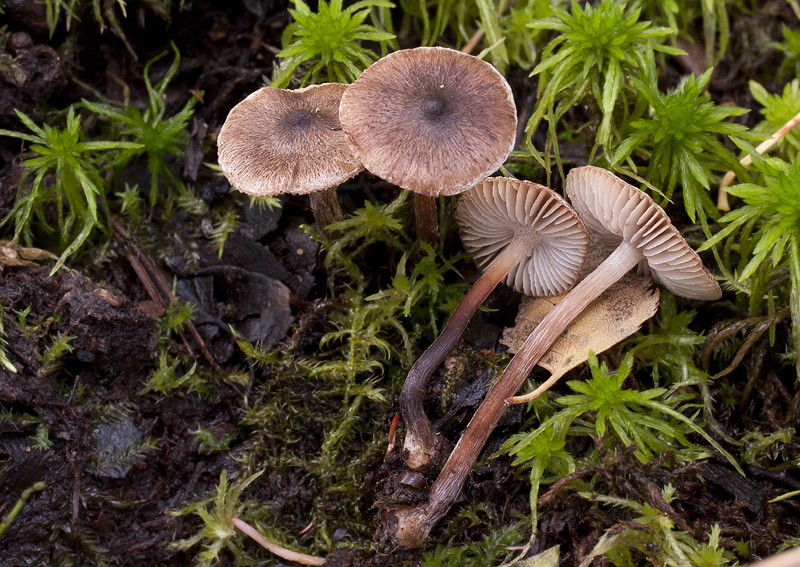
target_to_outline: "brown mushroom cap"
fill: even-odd
[[[645,193],[625,182],[606,170],[591,166],[572,169],[567,176],[566,191],[573,206],[581,216],[587,228],[598,235],[607,244],[616,245],[624,239],[640,250],[653,277],[675,294],[692,299],[713,300],[721,298],[721,290],[714,277],[704,266],[696,252],[692,250],[671,222],[664,210]]]
[[[381,59],[365,70],[355,82],[348,86],[340,106],[340,118],[353,152],[369,171],[403,188],[430,196],[458,194],[498,169],[513,148],[516,134],[517,118],[512,92],[504,77],[490,64],[470,55],[442,47],[421,47],[397,51]]]
[[[505,279],[506,283],[522,293],[537,296],[552,296],[564,293],[573,286],[579,275],[587,254],[589,237],[581,219],[562,197],[547,187],[532,182],[500,177],[485,178],[459,200],[456,215],[460,228],[460,234],[465,247],[480,268],[485,271],[499,253],[521,232],[530,235],[533,243],[520,263],[509,272]]]
[[[364,166],[352,155],[338,118],[339,103],[346,86],[338,83],[330,83],[293,90],[265,87],[254,92],[231,110],[218,136],[218,161],[225,175],[235,188],[245,193],[261,196],[269,196],[285,193],[305,194],[333,187],[358,173]]]

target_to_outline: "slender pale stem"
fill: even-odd
[[[800,243],[798,237],[794,237],[789,239],[789,255],[790,279],[791,283],[790,292],[790,306],[792,322],[792,332],[795,349],[795,363],[797,376],[800,377]]]
[[[758,562],[750,564],[748,567],[795,567],[800,564],[800,547],[796,547],[778,554]]]
[[[305,565],[318,566],[326,565],[326,559],[297,552],[283,547],[267,539],[257,530],[239,518],[235,517],[231,520],[234,526],[272,553],[284,559]]]
[[[421,240],[434,247],[438,242],[438,234],[437,201],[436,197],[427,196],[415,192],[414,197],[417,237]]]
[[[470,422],[431,489],[428,502],[415,507],[403,507],[396,510],[389,526],[394,540],[405,547],[419,547],[433,527],[447,512],[459,493],[465,480],[488,438],[507,406],[507,399],[516,393],[536,363],[574,318],[604,291],[643,259],[641,252],[632,245],[623,241],[607,259],[573,289],[542,321],[524,343],[490,391]]]
[[[429,466],[434,462],[438,449],[438,441],[434,429],[423,408],[424,395],[430,377],[442,363],[459,339],[473,315],[500,281],[517,265],[534,244],[537,237],[535,231],[518,231],[512,240],[496,258],[465,296],[456,308],[439,336],[418,359],[409,372],[400,396],[400,406],[407,432],[404,444],[403,457],[409,467],[416,470],[423,469]]]
[[[332,223],[342,221],[343,217],[342,211],[338,201],[336,187],[332,187],[327,189],[309,194],[311,208],[317,225],[320,231],[324,233],[325,227]]]
[[[539,397],[543,393],[549,389],[563,376],[564,372],[558,372],[560,373],[552,374],[547,380],[534,390],[526,394],[517,396],[513,396],[507,399],[507,403],[510,405],[525,403],[529,402]]]
[[[762,155],[778,142],[784,136],[800,123],[800,113],[799,112],[772,134],[768,139],[764,141],[755,148],[756,152]],[[726,212],[730,210],[726,188],[730,186],[736,175],[734,171],[728,171],[723,178],[719,187],[717,206],[718,209]],[[752,156],[748,154],[739,160],[741,165],[748,167],[752,164]]]

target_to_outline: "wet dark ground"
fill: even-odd
[[[233,383],[218,380],[206,395],[147,396],[139,393],[157,364],[161,347],[197,361],[208,373],[246,371],[260,383],[270,377],[250,365],[237,348],[230,328],[264,347],[289,342],[312,353],[323,333],[332,330],[318,307],[327,292],[329,275],[318,262],[318,246],[298,226],[312,221],[303,199],[287,198],[282,209],[258,214],[243,198],[238,205],[240,224],[220,258],[193,216],[179,212],[172,225],[130,234],[117,231],[101,258],[49,276],[50,266],[0,264],[0,303],[9,315],[3,318],[5,349],[16,373],[0,365],[0,409],[20,417],[0,421],[0,516],[5,516],[25,489],[43,480],[47,488],[33,494],[0,542],[0,565],[97,564],[100,557],[109,565],[190,565],[195,553],[169,550],[168,543],[197,533],[198,517],[168,515],[216,487],[221,469],[236,470],[239,447],[220,453],[201,452],[193,432],[202,423],[218,436],[239,430],[243,392]],[[174,6],[168,17],[147,2],[130,2],[128,17],[119,20],[125,39],[107,27],[102,33],[88,11],[67,32],[62,24],[50,38],[43,2],[7,0],[0,21],[12,35],[0,55],[0,128],[21,130],[14,108],[41,123],[53,112],[92,95],[72,79],[78,79],[113,101],[127,96],[141,106],[146,97],[141,78],[144,64],[174,42],[181,54],[181,66],[167,93],[168,108],[177,110],[201,91],[185,162],[174,165],[211,207],[229,197],[229,185],[200,164],[216,161],[215,137],[230,107],[264,83],[288,18],[284,1],[187,2],[183,11]],[[798,506],[790,500],[772,504],[767,500],[800,487],[796,472],[751,467],[743,479],[722,461],[682,466],[642,465],[630,452],[620,451],[578,471],[575,476],[597,476],[597,491],[654,503],[681,528],[700,537],[718,522],[727,541],[749,540],[753,557],[769,555],[783,540],[800,534]],[[619,524],[619,511],[597,508],[556,483],[539,504],[544,515],[535,551],[561,543],[563,565],[576,565],[609,527]],[[776,57],[751,48],[765,37],[779,38],[779,3],[737,20],[729,54],[710,88],[717,101],[752,107],[747,81]],[[328,565],[393,565],[418,563],[421,552],[399,552],[383,544],[374,504],[394,492],[391,473],[400,469],[397,452],[363,470],[363,512],[373,533],[360,550],[338,550]],[[460,502],[489,502],[495,518],[506,521],[517,511],[527,513],[528,486],[503,457],[475,469]],[[716,417],[733,434],[753,421],[796,427],[797,397],[774,372],[752,395],[743,416],[730,412]],[[158,274],[184,300],[197,305],[193,321],[197,334],[158,336],[153,316],[163,314],[139,274],[149,272],[159,295]],[[20,172],[20,141],[0,137],[0,216],[12,208]],[[248,496],[268,501],[294,482],[289,509],[308,510],[311,496],[301,485],[303,477],[266,477]],[[365,174],[343,187],[341,198],[345,211],[353,211],[367,197],[385,202],[395,192]],[[498,332],[507,321],[487,313],[472,324],[462,357],[497,347]],[[467,387],[441,419],[447,437],[454,443],[481,396],[480,388]],[[521,408],[505,417],[486,452],[490,454],[527,419]],[[490,528],[456,520],[451,525],[456,544],[480,539]],[[511,77],[520,108],[528,108],[536,90],[521,71]],[[57,336],[74,336],[56,362],[41,357]],[[47,427],[52,450],[31,449],[38,426]],[[130,180],[146,187],[148,174],[142,162],[129,167]],[[674,506],[659,500],[658,488],[670,483],[677,489]],[[562,151],[577,164],[585,159],[585,149],[568,146]],[[432,384],[431,413],[436,414],[443,377]],[[507,289],[495,296],[495,305],[514,303]],[[88,389],[93,403],[74,404]],[[700,314],[713,322],[728,314]],[[785,452],[798,454],[793,442],[786,442]],[[396,407],[386,410],[386,430]],[[223,554],[221,564],[232,564],[231,556]],[[156,65],[165,71],[169,56]],[[1,66],[13,56],[14,67]],[[682,69],[669,70],[676,80]]]

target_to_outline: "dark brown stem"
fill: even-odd
[[[438,242],[437,198],[415,193],[414,196],[417,238],[435,247]]]
[[[405,547],[419,547],[433,527],[447,512],[458,495],[465,480],[490,434],[508,405],[506,400],[516,393],[536,363],[574,318],[606,289],[642,260],[643,256],[635,247],[624,241],[601,265],[574,288],[543,320],[518,351],[476,412],[431,489],[428,502],[415,507],[409,506],[396,509],[388,527],[395,542]]]
[[[315,219],[318,228],[324,233],[325,227],[335,222],[343,221],[343,216],[342,211],[338,201],[336,187],[332,187],[327,189],[309,194],[311,209]]]
[[[423,408],[424,395],[430,378],[456,344],[474,314],[492,291],[514,266],[518,265],[535,241],[536,233],[532,231],[520,231],[495,259],[458,305],[439,336],[417,360],[409,372],[400,395],[400,406],[407,432],[403,448],[403,458],[410,469],[419,470],[427,468],[434,464],[439,448],[439,442],[435,431]]]

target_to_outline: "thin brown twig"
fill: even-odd
[[[718,331],[708,335],[702,347],[702,353],[701,361],[704,369],[708,369],[710,361],[711,352],[724,340],[734,335],[741,330],[749,327],[753,329],[737,352],[732,362],[724,369],[713,376],[712,380],[726,375],[739,365],[749,349],[768,329],[789,315],[789,307],[777,310],[774,315],[766,317],[753,317],[738,321]]]
[[[79,525],[79,510],[81,478],[80,474],[80,470],[75,463],[72,463],[73,469],[73,487],[71,503],[71,525],[73,529],[77,529]]]
[[[146,291],[151,298],[151,300],[158,302],[159,305],[163,305],[163,299],[157,289],[149,274],[135,253],[129,250],[126,256],[131,266],[145,288]]]
[[[142,254],[141,258],[146,268],[153,274],[155,283],[163,294],[171,301],[175,300],[172,290],[161,270],[156,266],[148,256]],[[222,370],[216,361],[191,320],[186,320],[186,326],[188,330],[204,357],[215,370]]]
[[[747,371],[748,376],[747,381],[741,392],[738,407],[740,413],[744,414],[751,394],[757,383],[763,380],[762,372],[768,348],[768,339],[760,339],[760,347],[750,359]],[[763,333],[759,333],[757,337],[761,337]]]
[[[485,34],[484,28],[478,28],[471,37],[461,50],[464,54],[471,54],[472,52]]]
[[[127,254],[127,259],[139,277],[145,288],[152,300],[158,304],[162,309],[166,309],[170,301],[170,297],[164,297],[145,266],[143,260],[141,251],[137,247],[133,247]],[[178,335],[188,352],[194,353],[193,347],[183,331],[179,330]]]
[[[384,458],[388,458],[393,451],[395,447],[395,441],[397,425],[399,420],[400,414],[398,413],[394,415],[391,423],[388,435],[388,446]]]
[[[574,481],[585,477],[595,472],[594,467],[587,467],[574,472],[553,483],[546,493],[539,497],[538,504],[540,508],[545,506],[567,486]]]
[[[131,240],[128,232],[118,218],[112,216],[112,221],[115,233],[120,240],[125,240],[129,250],[127,256],[132,267],[139,277],[151,298],[166,308],[169,304],[175,300],[172,290],[162,272],[144,252]],[[222,370],[214,358],[191,320],[187,320],[185,324],[202,355],[215,370]],[[189,352],[194,352],[190,343],[182,331],[178,333]]]
[[[478,28],[473,34],[468,41],[461,50],[462,52],[470,55],[477,45],[481,40],[485,34],[484,28]],[[508,7],[511,4],[512,0],[506,0],[500,7],[498,10],[498,16],[502,14]]]
[[[168,300],[162,296],[152,278],[139,257],[140,252],[137,248],[137,251],[129,250],[126,255],[127,259],[142,283],[151,299],[162,309],[161,314],[167,305]],[[193,349],[186,335],[181,330],[177,333],[189,353],[193,353]]]

